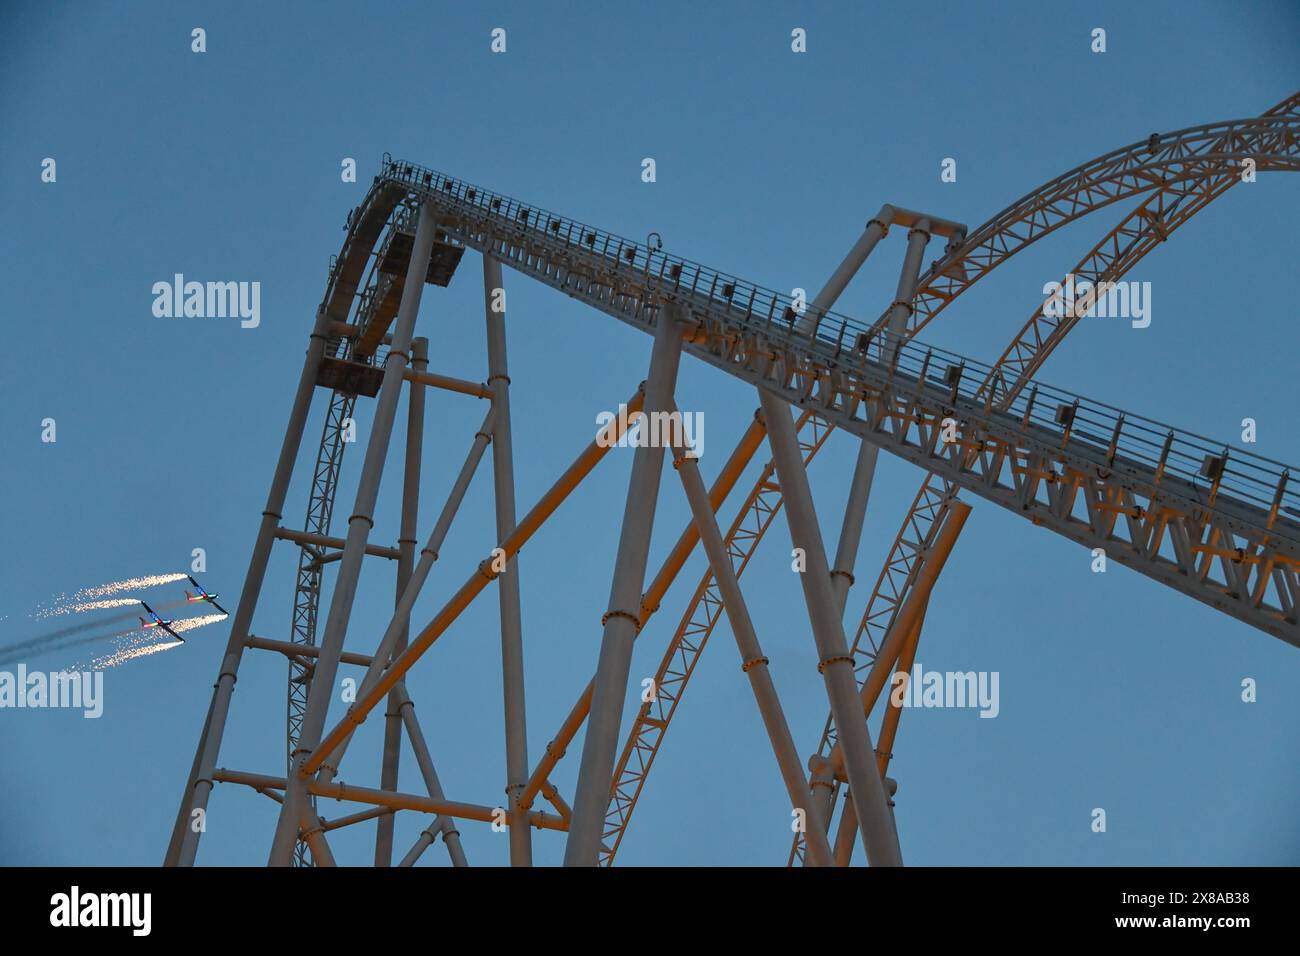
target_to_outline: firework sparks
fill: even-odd
[[[127,633],[125,639],[114,653],[95,659],[90,666],[95,669],[105,669],[117,666],[130,661],[162,651],[182,646],[180,642],[159,638],[154,635],[133,630]],[[181,633],[191,631],[225,619],[226,615],[216,613],[173,621],[170,626],[174,632]]]
[[[81,602],[68,607],[64,613],[82,613],[88,611],[139,605],[139,599],[132,597]]]
[[[96,634],[71,640],[73,636],[104,629],[108,625],[118,624],[138,616],[135,610],[125,613],[105,616],[97,615],[93,619],[0,647],[0,664],[6,664],[28,656],[42,655],[67,648],[120,637],[131,632]],[[97,602],[102,608],[138,607],[140,603],[136,597]],[[155,606],[160,611],[187,605],[188,601],[182,599]],[[93,611],[99,608],[86,608]]]
[[[225,619],[227,615],[219,613],[210,614],[172,621],[170,626],[173,631],[183,633],[215,623]]]
[[[167,573],[142,576],[85,588],[78,591],[70,598],[62,597],[52,606],[43,609],[36,614],[37,618],[43,618],[87,611],[104,607],[125,606],[121,603],[115,604],[103,600],[113,595],[128,591],[140,590],[177,582],[186,579],[186,573]],[[126,603],[131,603],[126,599],[119,599]]]
[[[139,643],[128,641],[126,646],[121,647],[113,653],[96,659],[91,664],[92,669],[99,670],[111,668],[141,657],[182,646],[179,642],[150,640],[146,642]]]
[[[0,648],[0,664],[34,655],[41,655],[97,642],[117,641],[115,650],[94,660],[90,666],[98,670],[111,667],[182,644],[138,627],[114,633],[90,633],[136,616],[133,611],[122,614],[92,615],[95,619],[65,627]],[[157,587],[186,579],[184,572],[142,576],[81,589],[71,596],[62,593],[53,602],[33,615],[37,619],[138,606],[143,602],[136,596],[111,597],[111,595]],[[185,633],[224,620],[227,614],[213,613],[173,621],[168,625],[175,634]],[[189,604],[185,599],[153,606],[160,611]]]
[[[149,588],[172,583],[186,579],[187,575],[183,573],[169,573],[143,576],[83,589],[75,594],[73,598],[99,598],[125,591]]]

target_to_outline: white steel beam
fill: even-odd
[[[641,440],[635,450],[614,570],[575,793],[572,821],[563,862],[569,866],[594,866],[598,863],[605,809],[608,801],[634,640],[639,624],[639,610],[662,468],[664,448],[654,440],[653,418],[642,418]],[[682,333],[680,307],[660,307],[646,386],[645,415],[667,414],[672,407],[681,351]]]
[[[778,477],[784,493],[787,518],[795,548],[801,548],[806,564],[799,576],[819,657],[819,666],[839,732],[847,775],[860,820],[863,845],[872,866],[893,866],[901,863],[897,841],[889,820],[887,801],[873,760],[871,739],[859,705],[854,670],[832,588],[826,554],[789,411],[781,399],[764,388],[758,389]]]

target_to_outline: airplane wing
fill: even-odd
[[[229,617],[229,612],[223,608],[214,600],[209,599],[209,603],[219,611]]]
[[[167,625],[159,621],[159,626],[179,642],[185,643],[184,639],[182,638]]]
[[[139,603],[146,611],[148,613],[156,618],[157,618],[157,614],[153,610],[147,603],[141,600]]]
[[[191,575],[186,575],[187,579],[202,593],[203,589],[195,579]]]

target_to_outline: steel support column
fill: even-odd
[[[309,412],[318,373],[328,339],[329,319],[323,309],[318,311],[315,326],[310,338],[276,467],[219,671],[206,721],[200,736],[191,776],[187,781],[165,861],[166,865],[193,865],[201,832],[194,811],[204,818],[238,669],[264,579],[268,561]]]
[[[408,413],[402,507],[398,544],[399,554],[396,581],[395,609],[400,609],[403,595],[414,568],[419,505],[420,466],[424,425],[425,395],[420,379],[407,376],[410,382],[408,397]],[[397,790],[401,745],[402,721],[400,711],[399,691],[405,686],[400,683],[389,696],[386,718],[381,770],[381,789]],[[394,823],[394,815],[388,814],[377,818],[375,865],[379,867],[391,867]],[[416,374],[425,373],[428,363],[428,340],[422,336],[412,340],[411,369]],[[393,653],[398,653],[405,647],[409,632],[410,617],[408,613],[402,622]]]
[[[876,216],[870,220],[858,240],[807,308],[795,327],[796,331],[814,338],[822,317],[831,309],[837,299],[880,241],[887,233],[893,218],[893,208],[886,204]]]
[[[445,796],[421,728],[414,712],[414,706],[402,681],[395,685],[392,693],[398,697],[398,708],[430,798],[436,801],[444,800]],[[455,828],[452,818],[440,814],[427,831],[431,833],[436,828],[441,830],[450,857],[454,866],[462,867],[468,865],[461,843],[459,832]],[[526,820],[519,824],[526,827]]]
[[[899,865],[901,857],[888,814],[887,800],[872,757],[872,744],[866,723],[862,716],[853,667],[833,591],[824,547],[788,406],[765,388],[757,388],[768,429],[768,437],[785,502],[788,523],[794,545],[802,550],[806,560],[805,571],[799,575],[819,656],[819,664],[838,731],[852,793],[862,824],[863,843],[871,865]]]
[[[527,754],[525,688],[520,601],[519,566],[517,557],[511,557],[497,580],[499,599],[506,755],[506,807],[513,819],[509,832],[511,864],[515,866],[529,866],[532,862],[531,831],[523,822],[518,799],[527,782],[529,769]],[[504,540],[514,531],[516,522],[515,492],[502,271],[500,261],[485,253],[483,258],[488,370],[488,380],[495,417],[493,455],[496,530],[498,540]]]
[[[411,611],[438,557],[439,551],[487,446],[490,441],[495,412],[490,409],[479,429],[441,513],[422,550],[420,559],[380,640],[376,654],[370,658],[359,688],[358,696],[364,695],[379,679],[389,662],[399,656],[404,648],[397,649],[398,636],[406,632]],[[322,768],[322,780],[331,781],[353,737],[350,731],[328,756]]]
[[[907,648],[914,654],[931,594],[971,511],[970,505],[955,498],[947,517],[935,540],[932,552],[924,562],[908,597],[900,609],[889,632],[878,651],[872,668],[859,691],[864,722],[869,717],[891,674],[907,659],[906,670],[912,667]],[[851,853],[853,833],[858,824],[858,815],[850,800],[842,813],[835,843],[836,862],[846,866]],[[887,764],[879,759],[891,749],[899,715],[893,715],[892,727],[888,718],[882,722],[881,742],[877,751],[876,771],[883,778]],[[843,747],[838,743],[829,756],[830,771],[840,776],[845,768]],[[840,723],[836,717],[837,732]]]
[[[834,577],[833,586],[842,611],[852,579],[852,575],[879,452],[878,446],[864,441],[860,446],[834,563],[831,572]],[[908,232],[908,243],[896,290],[895,299],[888,314],[886,326],[890,344],[888,354],[892,357],[902,339],[910,314],[923,254],[930,237],[928,220],[921,220]]]
[[[632,647],[639,624],[639,608],[662,469],[663,447],[653,439],[653,418],[643,418],[640,440],[635,451],[595,679],[591,706],[575,792],[572,821],[564,858],[565,866],[597,866],[606,806],[608,802],[623,707],[625,702]],[[680,316],[662,304],[659,309],[643,407],[647,416],[671,410],[682,346]]]
[[[892,819],[897,784],[885,775],[892,755],[892,749],[902,708],[894,706],[891,699],[888,704],[877,744],[877,766],[884,781],[889,799]],[[851,800],[846,802],[839,823],[834,844],[834,854],[836,865],[849,866],[857,830],[857,816]],[[909,673],[912,667],[916,649],[923,626],[925,613],[928,603],[928,597],[901,647],[896,668],[889,668],[895,673]]]
[[[345,716],[325,735],[317,752],[305,760],[304,771],[310,775],[332,758],[337,765],[335,755],[384,696],[406,673],[496,576],[492,569],[493,561],[501,555],[494,553],[481,563],[470,577],[405,649],[394,657],[386,669],[372,665],[359,687],[357,697]],[[510,536],[499,543],[497,549],[507,560],[521,548],[619,440],[623,433],[623,424],[615,419],[596,437],[524,517]],[[626,403],[630,412],[640,411],[644,396],[640,391]],[[387,637],[373,660],[382,660]]]
[[[853,579],[853,573],[878,459],[879,447],[863,440],[859,447],[834,562],[831,567],[832,587],[841,619]],[[925,247],[929,240],[928,221],[922,220],[908,232],[908,243],[896,290],[896,296],[887,317],[887,333],[889,337],[891,358],[906,328]],[[813,796],[821,819],[828,827],[834,810],[833,791],[826,787],[816,787]]]
[[[520,802],[525,809],[530,809],[535,798],[545,785],[550,774],[585,721],[590,709],[594,677],[588,683],[559,730],[546,747],[537,767],[533,770]],[[694,521],[688,521],[677,542],[642,597],[638,633],[658,610],[662,599],[689,557],[699,539],[699,532]],[[716,512],[733,489],[736,482],[763,441],[765,429],[757,412],[755,418],[738,443],[717,477],[709,493],[710,506]]]
[[[809,800],[807,784],[794,742],[749,613],[698,468],[697,459],[674,448],[675,464],[700,535],[700,540],[723,600],[723,605],[740,653],[742,668],[747,676],[794,810],[803,810],[809,860],[814,865],[831,865],[832,857],[826,834],[826,826]]]
[[[393,334],[393,343],[385,362],[384,376],[376,402],[374,417],[344,548],[335,583],[320,654],[315,667],[299,743],[299,767],[318,745],[335,688],[334,682],[356,590],[393,425],[436,228],[433,207],[426,202],[420,213]],[[308,790],[300,770],[290,775],[269,859],[270,865],[288,865]]]

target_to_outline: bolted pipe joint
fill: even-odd
[[[815,754],[808,760],[808,768],[810,772],[810,788],[824,788],[829,790],[834,786],[835,776],[832,762],[824,756],[819,754]]]
[[[633,623],[634,627],[638,630],[640,629],[640,618],[636,615],[625,610],[615,608],[611,608],[602,616],[601,621],[602,626],[606,625],[608,621],[614,618],[623,618]]]

